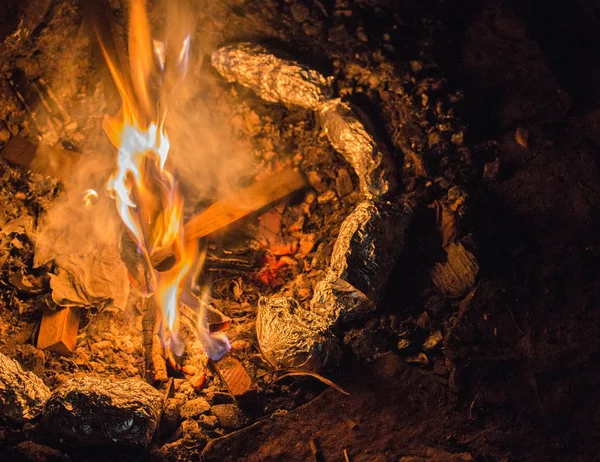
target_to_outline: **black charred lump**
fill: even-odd
[[[93,377],[82,377],[69,380],[53,392],[44,409],[42,421],[46,430],[57,437],[88,445],[126,444],[131,445],[148,446],[158,425],[163,406],[163,396],[151,386],[138,379],[119,380],[115,381]]]

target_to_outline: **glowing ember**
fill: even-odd
[[[131,0],[129,28],[129,56],[131,76],[130,80],[120,73],[118,67],[103,47],[104,54],[113,78],[122,98],[122,109],[113,117],[105,116],[103,127],[108,137],[118,150],[117,169],[108,182],[107,189],[115,200],[119,215],[144,256],[149,268],[152,255],[171,254],[175,257],[175,263],[169,270],[162,272],[152,271],[147,284],[148,295],[153,295],[162,312],[162,337],[167,347],[177,347],[178,316],[180,299],[183,288],[190,285],[191,271],[198,256],[198,241],[185,242],[182,223],[183,201],[176,180],[166,167],[170,144],[163,127],[167,109],[155,103],[149,91],[151,78],[155,72],[164,73],[167,63],[165,43],[151,40],[145,0]],[[228,340],[221,334],[215,337],[209,335],[205,324],[200,327],[200,336],[209,356],[215,359],[227,351]],[[176,56],[175,67],[177,78],[181,79],[186,72],[189,54],[190,38],[188,34]],[[203,319],[201,303],[199,318]]]

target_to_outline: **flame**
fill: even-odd
[[[85,207],[88,208],[92,207],[97,202],[98,198],[99,197],[97,192],[93,189],[88,189],[84,191],[83,190],[82,196],[84,204]]]
[[[186,243],[182,221],[184,201],[174,176],[166,167],[171,144],[163,126],[167,113],[166,107],[161,107],[160,102],[168,98],[157,96],[152,91],[154,78],[160,80],[160,74],[167,75],[166,71],[169,66],[168,47],[162,42],[151,39],[145,0],[131,0],[128,47],[129,53],[130,79],[121,71],[115,59],[100,42],[107,64],[122,100],[121,110],[114,116],[104,116],[103,128],[109,139],[118,150],[117,167],[107,184],[107,189],[115,201],[118,212],[128,231],[149,263],[152,257],[158,254],[173,254],[176,263],[166,272],[153,272],[148,292],[154,292],[155,301],[162,311],[162,336],[167,347],[176,347],[179,324],[178,313],[182,289],[190,285],[191,269],[198,269],[198,241]],[[187,70],[191,37],[187,35],[176,55],[170,73],[180,82]],[[210,336],[201,339],[207,350],[211,349],[212,340]]]

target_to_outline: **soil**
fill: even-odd
[[[598,75],[600,55],[593,45],[598,7],[596,0],[579,0],[560,7],[536,0],[446,0],[417,2],[292,0],[284,2],[205,2],[198,15],[204,52],[224,43],[251,39],[275,45],[336,79],[336,91],[365,109],[396,159],[401,174],[402,194],[415,202],[415,214],[406,245],[376,314],[342,333],[348,360],[332,377],[354,394],[344,398],[332,389],[295,411],[323,389],[292,381],[268,389],[244,411],[254,420],[281,413],[209,444],[205,457],[221,447],[223,460],[307,460],[309,438],[315,438],[326,460],[343,460],[342,450],[348,447],[351,460],[467,460],[468,454],[477,460],[595,460],[598,454],[600,317],[596,308],[600,251],[598,201],[600,197],[596,153],[600,139],[600,107],[594,76]],[[325,190],[334,189],[337,168],[343,165],[319,134],[313,118],[305,111],[264,103],[249,91],[224,83],[208,70],[206,106],[219,108],[216,117],[238,116],[236,142],[251,142],[260,166],[293,161],[293,153],[302,151],[303,169],[325,172]],[[56,55],[65,58],[57,28],[67,23],[82,58],[69,76],[58,80],[61,89],[80,84],[71,110],[84,133],[99,133],[99,116],[105,111],[103,93],[84,72],[94,63],[86,34],[79,35],[79,10],[69,2],[57,2],[33,37],[4,70],[20,65],[30,77],[54,71]],[[0,349],[55,386],[81,366],[37,351],[30,343],[44,295],[20,293],[9,280],[2,294],[2,320],[6,335]],[[480,269],[476,287],[461,298],[445,298],[433,286],[428,272],[444,255],[433,208],[449,198],[454,187],[467,197],[455,237],[478,257]],[[27,200],[4,218],[27,216],[37,219],[61,191],[53,181],[37,191],[42,178],[3,165],[3,187],[7,197],[25,187]],[[223,311],[251,321],[256,296],[267,289],[248,276],[235,285],[225,276],[221,294]],[[135,374],[140,342],[108,349],[117,360],[86,362],[85,371],[122,377]],[[31,430],[6,428],[0,440],[9,451],[23,440],[30,444],[11,452],[29,458],[55,447],[68,454],[71,449],[33,436]],[[183,444],[187,424],[160,442],[168,445],[152,449],[155,458],[187,459],[200,457],[202,447]],[[3,277],[20,269],[32,279],[41,275],[30,271],[32,243],[25,238],[10,242]],[[7,130],[40,135],[25,124],[26,112],[9,96],[0,113]],[[366,406],[357,435],[333,417],[341,407]],[[120,337],[135,324],[126,318],[133,313],[99,313]],[[217,382],[204,395],[216,406],[232,404]],[[328,240],[340,218],[309,222],[307,232],[327,225]],[[252,352],[244,358],[253,378],[263,365]],[[178,385],[182,402],[197,396],[189,386]],[[253,341],[250,322],[239,330],[240,339]],[[439,331],[443,340],[428,349],[422,345]],[[297,294],[292,275],[279,288]],[[205,432],[211,438],[234,430],[217,427]],[[81,347],[94,353],[93,343],[102,341],[102,333]],[[5,95],[12,94],[3,79],[0,88]],[[393,350],[367,366],[361,363]],[[406,408],[413,411],[406,420],[401,417]],[[92,457],[77,452],[76,459]]]

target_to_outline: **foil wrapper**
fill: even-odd
[[[384,286],[397,259],[404,247],[404,238],[412,216],[412,208],[404,203],[396,204],[388,202],[381,202],[363,201],[355,209],[343,222],[332,252],[330,264],[330,270],[335,276],[344,280],[366,295],[371,301],[377,301],[381,290]]]
[[[324,131],[335,150],[342,155],[355,171],[359,179],[360,188],[365,197],[370,199],[382,197],[393,190],[395,186],[393,161],[387,152],[372,134],[374,132],[366,118],[356,107],[339,99],[333,99],[324,104],[318,111],[318,116]]]
[[[333,95],[331,78],[326,78],[321,74],[291,59],[285,57],[260,45],[245,42],[223,47],[212,53],[211,60],[213,67],[226,79],[230,82],[236,82],[251,89],[263,99],[270,102],[293,104],[309,109],[316,110]]]
[[[14,423],[24,423],[36,418],[42,411],[44,405],[50,395],[50,391],[43,381],[32,372],[25,372],[21,367],[19,363],[0,353],[0,417]]]
[[[262,352],[271,364],[278,367],[298,367],[306,370],[319,371],[332,367],[338,363],[341,358],[341,351],[329,329],[330,325],[327,319],[302,308],[295,299],[287,297],[263,297],[259,300],[256,324],[257,337]]]
[[[93,377],[78,377],[70,380],[55,390],[47,401],[43,413],[43,424],[48,432],[58,437],[83,444],[92,445],[127,444],[147,447],[151,441],[158,424],[162,412],[164,399],[162,394],[148,384],[138,379],[112,380]]]

